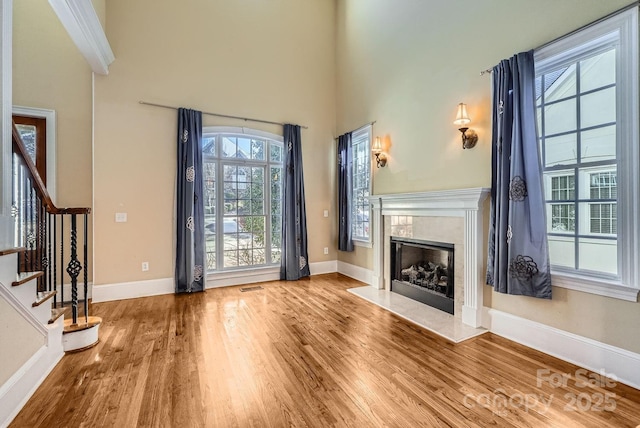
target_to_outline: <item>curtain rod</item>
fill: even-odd
[[[355,132],[367,126],[373,126],[377,121],[375,120],[371,122],[369,122],[367,123],[357,128],[356,128],[352,131],[349,132]],[[340,137],[335,137],[334,140],[336,140]]]
[[[207,112],[203,111],[202,114],[207,115],[219,117],[249,121],[261,123],[279,125],[284,126],[285,124],[283,123],[265,120],[244,117],[229,115]],[[178,107],[176,107],[159,104],[142,101],[139,101],[139,104],[169,109],[178,110]],[[308,127],[301,125],[300,127],[304,129],[308,129]]]
[[[593,26],[609,18],[625,11],[639,6],[640,2],[635,0],[634,2],[603,17],[591,22],[568,33],[554,39],[539,46],[533,50],[536,51],[541,49],[566,38],[578,32]],[[488,69],[480,71],[480,76],[483,76],[485,74],[491,74],[493,69]]]

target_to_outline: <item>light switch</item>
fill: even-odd
[[[126,222],[127,222],[127,213],[116,213],[115,216],[115,222],[119,223]]]

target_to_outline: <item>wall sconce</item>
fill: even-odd
[[[473,148],[476,144],[478,139],[477,133],[473,130],[464,126],[471,122],[466,109],[466,104],[460,103],[457,108],[457,113],[456,118],[453,123],[456,125],[461,125],[462,127],[458,129],[462,134],[462,145],[463,149],[469,149]]]
[[[378,168],[383,167],[385,167],[387,160],[387,158],[383,151],[380,139],[380,137],[376,137],[371,150],[374,155],[375,155],[376,159],[376,163]]]

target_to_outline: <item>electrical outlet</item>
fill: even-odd
[[[149,271],[149,263],[147,262],[142,262],[142,269],[143,273],[145,271]]]
[[[115,222],[119,223],[123,222],[127,222],[127,213],[116,213],[115,216]]]
[[[324,254],[327,255],[329,254],[329,250],[328,247],[324,247]]]
[[[329,217],[329,210],[324,210],[323,212],[323,216],[326,218]]]

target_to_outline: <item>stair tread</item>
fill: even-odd
[[[0,250],[0,256],[9,255],[9,254],[18,253],[26,251],[26,248],[24,247],[15,247],[11,248],[8,248]]]
[[[45,292],[38,292],[36,296],[36,300],[33,302],[32,307],[36,307],[39,306],[57,294],[57,291],[49,291]]]
[[[72,319],[66,319],[64,323],[64,329],[63,334],[65,334],[85,330],[94,327],[97,325],[101,324],[102,320],[100,317],[90,316],[88,318],[88,322],[85,322],[85,317],[78,317],[78,323],[74,325]]]
[[[56,320],[62,316],[67,312],[68,312],[67,308],[52,308],[51,313],[51,317],[48,322],[49,324],[53,324]]]
[[[18,286],[30,281],[30,280],[35,279],[43,275],[45,273],[41,271],[36,271],[38,272],[26,272],[20,273],[17,275],[17,279],[12,284],[12,286]]]

